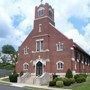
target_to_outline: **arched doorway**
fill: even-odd
[[[41,76],[43,72],[43,64],[39,61],[36,65],[36,76]]]

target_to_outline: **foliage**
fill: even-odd
[[[77,78],[75,81],[78,83],[86,82],[86,78],[82,76],[82,77]]]
[[[58,76],[54,74],[53,76],[53,80],[58,77]]]
[[[49,82],[49,86],[56,86],[56,82],[59,81],[63,81],[62,78],[58,78],[57,75],[55,75],[53,80]]]
[[[2,52],[6,54],[12,54],[16,53],[16,52],[13,46],[11,45],[4,45],[2,48]]]
[[[12,60],[14,66],[14,70],[15,70],[17,59],[18,61],[18,55],[16,51],[12,45],[4,45],[2,48],[2,52],[6,54],[9,54],[11,56],[11,60]]]
[[[14,69],[14,65],[13,65],[9,63],[0,63],[0,69],[3,69],[10,70]]]
[[[53,80],[57,82],[58,81],[63,81],[63,78],[59,77],[60,78],[57,77]]]
[[[64,78],[63,80],[63,84],[66,86],[70,86],[72,83],[70,79],[68,78]]]
[[[69,68],[66,73],[66,76],[65,77],[69,78],[73,78],[73,75],[71,70]]]
[[[54,81],[50,81],[49,84],[49,86],[55,86],[56,85],[56,81],[52,80]]]
[[[75,83],[75,79],[74,78],[70,78],[71,84]]]
[[[87,74],[83,73],[81,74],[78,75],[85,77],[86,78],[87,78]]]
[[[71,89],[74,90],[90,90],[90,75],[88,75],[86,82],[82,83],[78,83],[80,84],[76,83],[76,84],[71,86]]]
[[[13,75],[9,75],[9,78],[10,82],[17,82],[18,74],[16,73],[11,74]]]
[[[79,74],[75,74],[77,75],[74,75],[74,78],[75,80],[81,76]]]
[[[64,85],[63,86],[63,81],[57,81],[56,83],[56,87],[63,87]]]
[[[86,81],[87,75],[85,74],[76,74],[74,77],[74,78],[77,83],[81,83]]]

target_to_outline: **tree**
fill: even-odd
[[[15,54],[16,52],[16,51],[12,45],[4,45],[2,48],[2,52],[6,54]]]
[[[6,54],[9,54],[11,57],[11,59],[13,63],[14,67],[14,73],[15,71],[16,63],[18,59],[18,55],[16,51],[12,45],[4,45],[2,48],[2,52]]]
[[[66,73],[66,76],[65,77],[69,78],[73,78],[73,75],[71,70],[69,68]]]

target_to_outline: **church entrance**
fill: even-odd
[[[36,76],[41,76],[43,73],[43,64],[39,61],[36,65]]]

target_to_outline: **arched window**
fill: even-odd
[[[43,16],[44,14],[44,8],[42,7],[41,6],[38,10],[38,16]]]
[[[49,9],[49,16],[52,20],[53,18],[53,13],[54,13],[52,9],[50,7]]]
[[[57,70],[62,70],[64,67],[64,62],[60,61],[59,60],[56,64],[57,66]]]
[[[52,13],[49,9],[49,15],[52,20],[53,13],[52,15]]]
[[[28,63],[24,63],[23,66],[23,70],[28,70],[29,68],[29,64]]]

